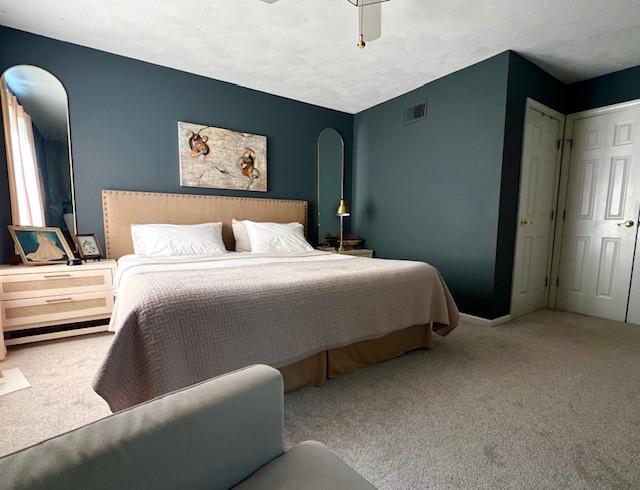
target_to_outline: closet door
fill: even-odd
[[[555,220],[554,207],[556,203],[556,194],[560,151],[559,144],[564,119],[553,111],[538,104],[533,108],[530,101],[526,112],[519,199],[518,229],[516,241],[511,312],[512,316],[520,315],[547,307],[549,283],[550,254]]]
[[[575,120],[572,149],[558,291],[558,307],[565,310],[622,321],[626,319],[636,239],[638,214],[640,207],[640,109],[636,106]]]

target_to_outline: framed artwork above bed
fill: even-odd
[[[267,192],[267,138],[263,136],[185,122],[178,122],[178,134],[180,177],[180,185],[186,187],[195,187],[225,189],[234,189],[263,192]]]

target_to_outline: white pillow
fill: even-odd
[[[235,241],[235,252],[251,252],[251,244],[249,238],[248,233],[245,226],[244,221],[239,221],[232,218],[232,228]]]
[[[222,223],[207,223],[192,225],[155,224],[131,225],[131,230],[135,254],[150,256],[195,255],[218,255],[227,252],[222,237]]]
[[[302,224],[298,223],[281,224],[279,223],[261,223],[249,221],[243,221],[249,237],[251,246],[251,252],[256,253],[294,253],[299,252],[312,251],[313,247],[307,242],[304,236],[304,228]]]

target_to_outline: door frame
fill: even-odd
[[[546,306],[549,306],[552,282],[552,267],[555,248],[558,217],[559,213],[558,198],[562,172],[565,134],[566,130],[566,116],[559,112],[527,96],[526,101],[526,106],[523,123],[522,142],[520,165],[520,178],[518,184],[518,206],[516,218],[516,235],[514,245],[511,300],[510,305],[510,312],[513,316],[514,299],[516,295],[517,286],[518,282],[516,257],[518,242],[521,238],[521,227],[519,226],[520,218],[519,213],[522,196],[520,192],[522,184],[523,174],[522,172],[524,160],[526,140],[526,122],[530,111],[536,111],[559,122],[559,138],[562,143],[556,155],[556,174],[554,178],[554,187],[553,191],[554,201],[554,215],[551,230],[549,255],[547,261],[546,275],[549,279],[549,287],[547,290],[547,297]]]
[[[562,157],[560,183],[558,191],[557,210],[556,217],[562,213],[563,219],[556,219],[554,236],[558,238],[554,242],[552,258],[551,275],[551,286],[549,292],[548,307],[553,308],[557,308],[559,276],[561,260],[561,253],[564,236],[564,228],[569,179],[571,167],[573,132],[576,121],[590,117],[601,115],[633,107],[640,105],[640,99],[636,99],[631,101],[610,105],[578,112],[567,115],[564,131]]]

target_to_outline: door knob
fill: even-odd
[[[522,218],[520,221],[520,226],[525,226],[529,223],[527,219],[528,218]]]
[[[630,228],[628,227],[633,227],[635,223],[633,222],[635,221],[628,219],[630,220],[625,220],[627,221],[617,223],[617,226],[624,226]]]

